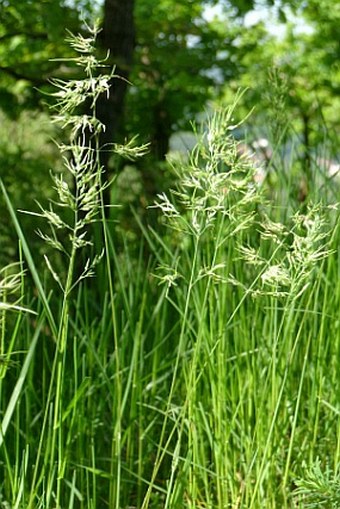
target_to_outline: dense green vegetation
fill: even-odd
[[[337,9],[329,10],[329,2],[308,0],[301,8],[292,1],[276,6],[288,32],[281,39],[269,33],[262,22],[245,31],[244,16],[254,6],[252,1],[226,3],[216,19],[206,19],[206,2],[159,1],[154,9],[148,0],[136,1],[134,22],[137,39],[133,68],[124,54],[118,65],[134,84],[119,91],[121,99],[126,92],[125,109],[113,109],[121,118],[106,132],[102,106],[114,105],[117,70],[106,53],[104,36],[81,20],[79,5],[90,19],[93,9],[88,2],[33,2],[29,14],[20,1],[0,1],[3,18],[0,24],[0,43],[4,72],[0,77],[1,123],[0,238],[1,242],[0,299],[0,508],[227,509],[338,508],[340,504],[340,436],[339,401],[340,339],[339,232],[338,127]],[[302,34],[286,18],[291,11],[303,15],[313,30]],[[63,22],[76,33],[65,38]],[[103,17],[115,2],[107,0]],[[180,141],[193,147],[181,150]],[[189,137],[188,120],[194,120]]]

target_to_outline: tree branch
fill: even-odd
[[[25,80],[30,82],[34,85],[36,86],[40,86],[46,84],[48,80],[48,78],[44,79],[37,77],[28,75],[18,71],[11,67],[7,67],[3,66],[0,65],[0,71],[4,72],[12,77],[17,80]]]
[[[19,36],[24,36],[30,39],[35,40],[47,40],[48,38],[48,34],[46,33],[34,33],[22,31],[18,31],[16,32],[9,32],[1,36],[0,37],[0,42]]]

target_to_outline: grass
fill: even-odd
[[[232,131],[237,103],[213,115],[188,160],[171,162],[177,185],[166,195],[160,195],[155,202],[161,224],[157,231],[140,223],[140,243],[131,247],[128,235],[115,228],[102,207],[103,177],[98,157],[98,131],[103,127],[96,121],[95,102],[99,85],[107,87],[112,75],[94,78],[93,41],[75,37],[70,39],[86,72],[81,94],[74,83],[57,82],[57,120],[71,131],[70,143],[60,148],[66,154],[64,174],[52,177],[57,196],[50,208],[30,213],[45,221],[46,229],[39,234],[57,254],[46,259],[46,272],[40,271],[4,186],[2,192],[18,238],[22,262],[1,272],[1,307],[0,409],[2,420],[0,440],[0,508],[159,509],[237,509],[339,507],[339,484],[340,426],[338,400],[339,347],[339,223],[337,206],[329,203],[299,203],[293,199],[293,188],[283,188],[279,173],[268,187],[254,185],[254,160],[239,155]],[[93,101],[91,117],[78,117],[73,109],[89,98]],[[145,149],[130,144],[125,148],[128,158],[141,156]],[[90,236],[93,232],[101,245],[96,253]]]

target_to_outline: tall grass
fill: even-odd
[[[140,223],[141,239],[137,247],[107,218],[102,201],[103,175],[99,160],[99,131],[104,128],[96,118],[95,102],[99,93],[107,92],[112,74],[96,76],[94,68],[104,64],[94,59],[95,30],[89,38],[70,37],[78,56],[76,61],[85,71],[84,81],[56,82],[57,119],[70,133],[70,142],[60,146],[65,155],[65,173],[53,176],[56,198],[49,208],[32,213],[44,219],[49,230],[38,234],[60,254],[46,259],[47,273],[38,272],[34,256],[3,184],[2,192],[18,236],[27,277],[13,275],[10,267],[1,280],[1,365],[0,506],[6,508],[155,508],[174,509],[277,508],[339,506],[338,471],[340,447],[338,395],[339,351],[339,225],[337,204],[298,204],[289,193],[256,184],[254,159],[240,154],[233,134],[237,97],[233,105],[213,115],[187,160],[171,161],[176,187],[156,200],[160,224],[157,231]],[[146,150],[130,144],[112,149],[136,158]],[[77,116],[74,109],[90,99],[92,115]],[[95,234],[100,247],[96,253],[90,234]],[[13,289],[18,297],[8,296]]]

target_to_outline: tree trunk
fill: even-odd
[[[110,144],[119,141],[119,135],[123,123],[124,101],[128,85],[127,80],[131,71],[135,42],[134,15],[134,0],[105,0],[104,7],[102,30],[98,35],[98,42],[102,50],[109,53],[106,65],[115,67],[114,74],[120,77],[112,79],[109,97],[105,94],[101,94],[96,103],[96,116],[105,126],[105,131],[101,133],[99,138],[100,150],[100,163],[104,169],[103,184],[107,184],[110,180],[112,170],[109,166],[109,160],[112,153]],[[110,216],[111,191],[109,186],[104,190],[103,197],[106,217]],[[95,245],[103,246],[102,230],[94,224],[92,233]],[[83,270],[84,260],[79,256],[76,271],[79,277]],[[103,73],[109,71],[104,69]]]
[[[304,152],[303,157],[303,165],[304,175],[300,184],[299,199],[300,202],[305,202],[307,197],[309,193],[309,190],[312,184],[312,167],[311,154],[310,131],[310,117],[306,112],[302,112],[301,116],[303,125],[303,148]]]
[[[170,138],[172,133],[170,120],[166,108],[162,103],[159,103],[155,106],[153,118],[154,129],[151,141],[151,148],[152,152],[155,156],[157,161],[164,161],[169,150]]]
[[[98,99],[97,106],[97,114],[100,121],[106,126],[106,131],[102,133],[100,141],[101,149],[100,157],[101,163],[105,170],[105,180],[109,180],[110,176],[110,169],[108,165],[110,156],[110,144],[117,141],[122,124],[124,109],[124,101],[128,85],[127,80],[131,71],[135,41],[134,14],[134,0],[105,0],[104,9],[103,29],[99,36],[99,40],[101,45],[104,49],[109,51],[109,58],[108,63],[115,66],[115,74],[121,78],[113,78],[111,85],[110,96],[103,95]],[[109,203],[110,193],[108,189],[105,197],[105,204]]]
[[[304,112],[302,113],[303,131],[304,156],[304,168],[306,175],[307,179],[310,181],[312,177],[311,158],[311,154],[310,131],[310,116]]]

